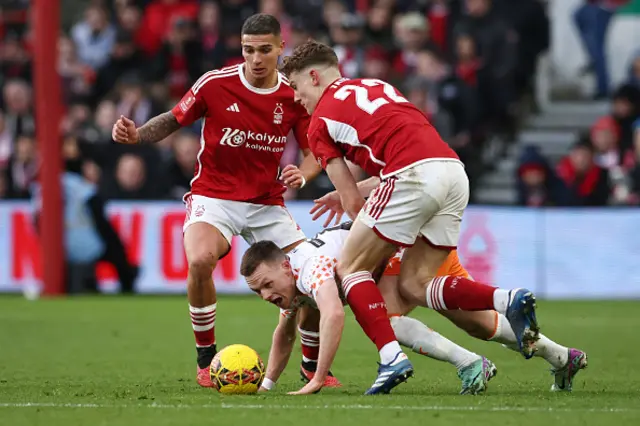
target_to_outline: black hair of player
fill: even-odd
[[[281,27],[279,21],[274,16],[263,13],[259,13],[253,15],[246,19],[242,27],[241,35],[273,35],[279,37],[281,34]]]
[[[251,276],[260,265],[264,263],[270,263],[276,261],[283,260],[286,256],[282,250],[273,242],[264,240],[252,244],[243,256],[240,267],[240,272],[242,276],[247,277]]]

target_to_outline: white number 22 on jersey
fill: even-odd
[[[360,82],[367,87],[352,85],[347,85],[343,86],[335,92],[334,97],[342,101],[346,100],[351,94],[355,94],[355,100],[357,107],[371,115],[375,113],[380,107],[387,104],[391,101],[397,103],[403,103],[409,101],[398,94],[393,86],[383,81],[376,79],[364,79]],[[369,99],[369,92],[368,87],[373,87],[382,85],[385,96],[373,99]]]

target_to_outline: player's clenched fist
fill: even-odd
[[[134,144],[138,143],[139,139],[138,131],[137,131],[135,123],[131,120],[121,115],[114,125],[112,131],[112,136],[113,140],[119,143],[128,144]]]

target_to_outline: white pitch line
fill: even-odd
[[[108,408],[141,408],[164,409],[190,409],[197,408],[275,410],[324,410],[328,409],[351,410],[391,410],[420,411],[503,412],[533,412],[606,413],[639,412],[639,408],[626,408],[622,407],[614,408],[584,408],[524,407],[511,406],[497,407],[471,406],[413,406],[363,405],[359,404],[339,405],[328,404],[324,405],[265,404],[203,404],[199,405],[191,404],[163,404],[159,403],[143,404],[103,404],[81,403],[50,403],[27,402],[23,403],[0,403],[0,408],[91,408],[95,409]]]

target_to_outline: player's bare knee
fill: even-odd
[[[411,270],[407,273],[404,269],[399,276],[399,284],[401,288],[414,289],[424,289],[429,283],[434,277],[427,274],[411,273]]]
[[[426,267],[415,262],[402,263],[399,279],[402,286],[406,286],[425,287],[434,277],[433,273]]]
[[[418,304],[424,300],[425,291],[428,284],[433,277],[425,276],[421,278],[416,275],[409,274],[402,270],[399,280],[399,292],[403,299],[412,304]]]
[[[203,283],[210,279],[212,275],[217,260],[212,253],[205,253],[195,256],[189,260],[188,265],[188,269],[189,275],[193,278],[196,283]]]
[[[411,301],[415,300],[415,290],[410,287],[406,287],[399,283],[399,292],[401,296],[405,299]]]

